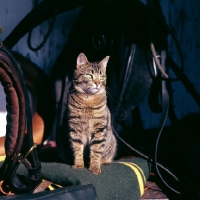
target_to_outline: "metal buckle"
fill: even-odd
[[[154,57],[153,58],[153,66],[155,78],[157,75],[157,67]],[[162,57],[159,55],[155,56],[160,59]]]
[[[37,147],[37,144],[34,144],[30,149],[25,155],[23,159],[22,160],[18,160],[19,163],[23,163],[24,161],[32,151],[33,149]]]

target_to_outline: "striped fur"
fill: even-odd
[[[72,150],[74,157],[74,163],[73,168],[84,168],[84,148],[88,147],[89,149],[90,158],[89,169],[92,173],[97,174],[101,174],[101,164],[107,164],[111,162],[116,153],[116,140],[113,134],[111,127],[111,119],[110,112],[107,106],[107,99],[105,87],[106,87],[106,67],[109,57],[104,58],[100,63],[89,63],[85,55],[82,52],[77,59],[77,66],[74,72],[74,76],[73,81],[74,90],[69,94],[68,99],[68,114],[69,138]]]

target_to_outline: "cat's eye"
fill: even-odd
[[[93,77],[92,75],[88,74],[86,74],[86,77],[90,79],[94,78]]]
[[[101,75],[100,78],[100,80],[103,80],[107,77],[105,75]]]

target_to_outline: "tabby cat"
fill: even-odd
[[[106,68],[109,56],[105,57],[101,62],[90,63],[85,55],[82,52],[77,59],[77,64],[76,68],[74,72],[73,81],[74,90],[69,93],[68,100],[68,109],[67,114],[69,135],[69,139],[72,150],[74,163],[73,168],[84,168],[84,149],[88,147],[90,156],[89,171],[95,174],[101,174],[101,164],[107,164],[111,162],[114,157],[116,153],[116,149],[117,145],[116,140],[111,128],[111,117],[110,112],[107,106],[106,85]]]

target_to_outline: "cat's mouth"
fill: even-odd
[[[96,88],[92,89],[91,90],[92,93],[96,93],[100,90]]]
[[[97,88],[89,88],[85,91],[88,93],[90,93],[94,94],[98,92],[100,90]]]
[[[89,94],[94,94],[98,92],[99,92],[100,88],[99,84],[98,86],[89,87],[85,89],[85,92]]]

